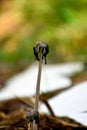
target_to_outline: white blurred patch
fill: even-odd
[[[87,126],[87,113],[79,113],[77,114],[73,114],[68,116],[73,119],[74,119],[78,122],[79,122],[85,126]]]
[[[43,68],[41,82],[41,86],[40,88],[41,92],[45,92],[55,90],[55,89],[67,87],[71,85],[72,83],[71,79],[67,76],[70,76],[78,72],[83,70],[84,66],[83,63],[65,63],[67,64],[50,65],[45,65]],[[30,96],[35,94],[36,86],[37,77],[38,69],[38,64],[35,64],[33,65],[21,73],[16,75],[10,79],[6,82],[6,87],[1,91],[0,92],[0,100],[11,98],[13,98],[15,96]]]
[[[67,116],[72,118],[81,123],[82,123],[82,124],[87,126],[87,114],[81,113],[82,112],[87,111],[87,81],[86,81],[84,82],[83,82],[75,86],[68,90],[53,98],[48,101],[56,115],[59,116]],[[43,105],[40,106],[40,111],[47,113],[48,113],[48,112],[47,108]]]

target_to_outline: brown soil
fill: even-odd
[[[2,101],[0,104],[0,130],[28,130],[28,122],[26,118],[26,114],[29,109],[31,109],[28,105],[24,103],[20,100],[16,98],[17,99],[6,100],[8,101]],[[40,114],[40,117],[39,130],[66,130],[79,129],[84,130],[82,129],[87,129],[87,127],[85,127],[71,119],[66,117],[54,117],[50,115],[48,116],[49,115]]]

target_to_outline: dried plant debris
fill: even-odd
[[[74,85],[87,80],[87,70],[83,70],[85,71],[80,72],[77,74],[73,76],[72,77],[72,85]]]
[[[31,107],[27,106],[29,105],[25,103],[16,98],[17,99],[6,100],[8,101],[2,101],[0,104],[0,130],[29,130],[27,118],[26,120],[26,114],[30,109],[31,111]],[[39,130],[53,130],[57,129],[62,130],[60,129],[64,130],[69,129],[69,130],[76,129],[87,129],[87,127],[83,126],[80,124],[69,118],[65,117],[64,118],[60,117],[54,117],[49,115],[48,117],[48,115],[40,114],[40,117]],[[26,99],[28,100],[28,98],[27,98],[23,99],[25,98],[22,99],[26,101]]]

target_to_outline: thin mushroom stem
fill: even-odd
[[[39,98],[40,84],[41,79],[42,65],[42,49],[40,48],[39,61],[38,75],[37,78],[36,90],[35,101],[34,107],[34,111],[38,112]],[[33,125],[33,129],[36,130],[38,129],[38,125],[34,123],[36,122],[34,120]]]
[[[41,59],[42,55],[42,51],[40,49],[40,56],[39,63],[38,74],[37,79],[36,90],[35,101],[34,110],[37,111],[38,111],[39,98],[40,84],[41,79],[42,65],[42,57]]]

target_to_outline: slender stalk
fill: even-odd
[[[35,98],[34,111],[38,111],[39,102],[39,98],[40,84],[41,79],[42,65],[42,49],[40,49],[39,62],[38,74],[37,78],[36,91]],[[35,124],[35,122],[33,122],[33,130],[37,130],[38,129],[38,125]]]

